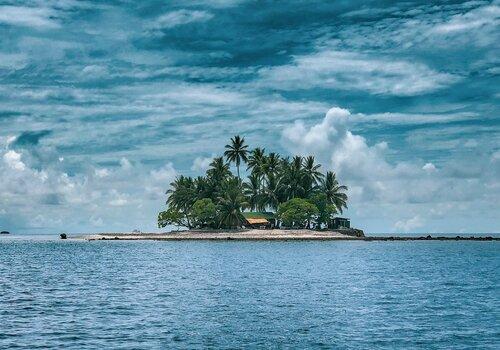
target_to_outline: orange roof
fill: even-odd
[[[247,218],[246,221],[250,224],[267,224],[270,222],[264,218]]]

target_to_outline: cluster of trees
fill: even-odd
[[[327,225],[334,214],[341,213],[347,206],[347,187],[339,184],[334,173],[329,171],[324,174],[320,171],[321,164],[317,164],[313,156],[303,157],[299,156],[283,157],[276,153],[267,154],[263,148],[248,149],[244,139],[239,136],[234,136],[225,148],[224,156],[213,159],[205,175],[194,178],[181,175],[172,182],[168,191],[167,210],[158,214],[158,227],[170,225],[183,226],[189,228],[230,228],[241,227],[245,221],[242,213],[245,209],[260,211],[272,211],[276,214],[277,223],[289,227],[311,228]],[[240,166],[247,165],[248,178],[243,181],[240,176]],[[233,175],[230,169],[230,163],[236,164],[237,176]]]

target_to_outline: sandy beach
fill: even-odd
[[[113,240],[355,240],[361,238],[352,236],[335,231],[319,231],[299,229],[295,230],[286,230],[278,229],[268,230],[250,229],[248,230],[207,231],[176,231],[165,233],[102,233],[86,235],[80,235],[70,236],[71,239],[100,240],[106,239]]]

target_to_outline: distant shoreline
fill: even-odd
[[[89,241],[104,240],[151,240],[174,241],[194,241],[198,240],[213,241],[235,240],[236,241],[289,241],[293,240],[324,241],[425,241],[433,241],[437,240],[442,241],[500,241],[500,237],[484,236],[472,236],[466,237],[458,236],[452,237],[438,236],[434,237],[430,235],[418,236],[411,237],[407,236],[372,236],[358,237],[341,233],[337,231],[319,231],[302,229],[292,230],[279,230],[281,229],[267,230],[252,229],[248,230],[200,231],[176,231],[165,233],[105,233],[73,235],[69,235],[67,239],[81,239]]]

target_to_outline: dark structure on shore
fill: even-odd
[[[348,218],[336,217],[331,220],[331,228],[334,229],[350,228],[350,221]]]

